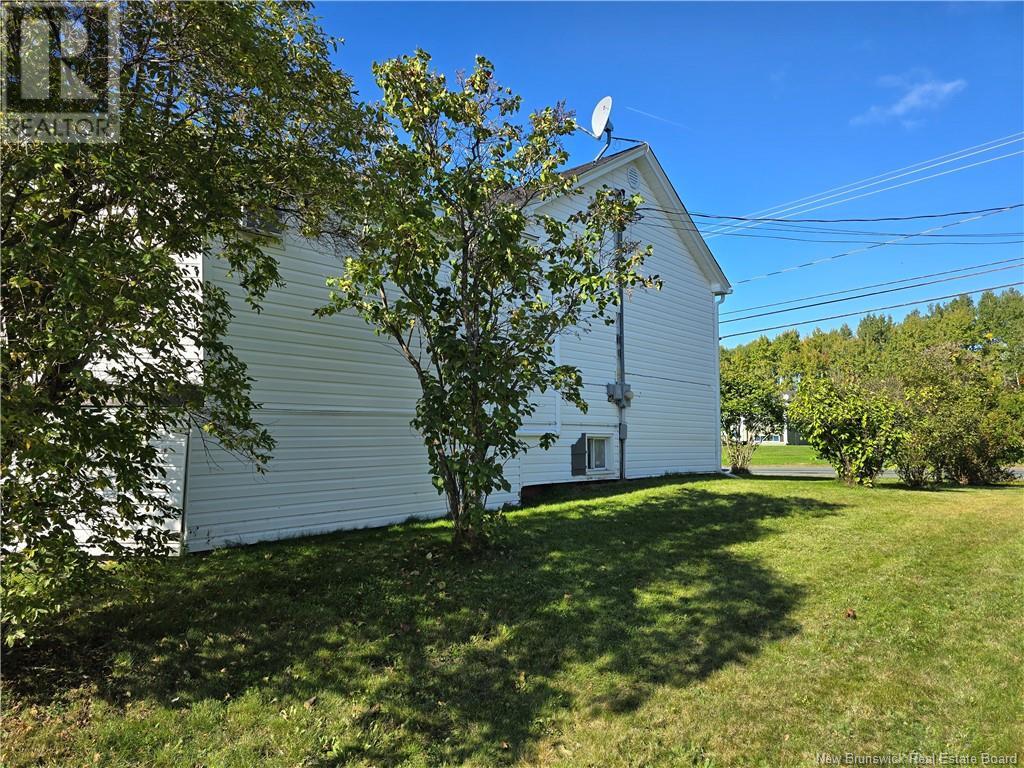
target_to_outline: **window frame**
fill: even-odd
[[[593,475],[606,474],[611,472],[610,461],[610,449],[611,435],[607,434],[599,434],[587,433],[586,460],[586,471],[588,475]],[[603,443],[603,453],[604,465],[600,467],[592,466],[592,443],[599,441]]]

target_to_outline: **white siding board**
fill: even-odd
[[[627,476],[636,478],[674,472],[717,472],[717,342],[713,318],[713,298],[710,284],[676,232],[659,216],[651,216],[632,226],[626,238],[653,245],[653,256],[645,263],[645,273],[660,275],[664,285],[660,291],[641,289],[628,293],[625,310],[626,378],[636,395],[625,414],[628,430],[626,445]],[[616,379],[615,327],[595,324],[588,335],[562,338],[563,359],[580,367],[585,382],[584,395],[590,407],[586,415],[565,404],[562,413],[562,438],[548,453],[530,452],[523,459],[523,485],[591,479],[571,474],[569,447],[582,432],[602,429],[612,434],[609,466],[618,467],[617,414],[615,406],[607,402],[604,385]],[[588,194],[601,184],[630,190],[626,177],[628,165],[586,187]],[[577,210],[583,198],[552,201],[544,212],[564,217]],[[640,165],[641,183],[638,192],[656,207],[665,207],[665,201],[658,201],[646,171]]]
[[[444,502],[430,482],[424,446],[419,436],[408,426],[409,416],[381,413],[343,414],[324,412],[312,423],[308,414],[283,415],[265,422],[278,443],[266,474],[258,475],[226,455],[198,461],[202,453],[194,450],[189,485],[188,532],[190,549],[203,549],[231,541],[247,542],[269,537],[275,530],[285,535],[388,524],[411,517],[436,517],[445,514]]]
[[[311,314],[327,300],[326,277],[336,273],[341,264],[332,253],[311,248],[290,235],[276,252],[286,285],[269,291],[258,314],[250,309],[221,262],[212,260],[208,273],[229,291],[235,316],[227,339],[253,376],[253,398],[264,405],[257,416],[278,441],[265,475],[259,474],[216,447],[191,452],[187,527],[189,549],[204,549],[231,543],[393,523],[412,517],[435,517],[445,514],[444,501],[431,484],[425,448],[410,424],[419,387],[409,366],[387,339],[377,336],[357,317],[348,313],[320,319]]]
[[[206,451],[193,444],[189,469],[187,530],[190,549],[400,522],[411,517],[436,517],[445,514],[445,501],[431,485],[424,445],[409,424],[420,389],[410,368],[389,339],[375,335],[358,317],[345,313],[321,320],[312,314],[327,298],[326,278],[341,269],[341,261],[326,249],[289,235],[275,252],[286,285],[269,291],[260,314],[252,311],[218,259],[206,263],[207,277],[227,287],[235,315],[228,341],[249,367],[255,399],[265,405],[258,415],[278,442],[265,476],[214,447]],[[677,233],[660,217],[636,223],[627,237],[652,244],[655,252],[645,268],[665,281],[662,291],[639,290],[629,294],[625,311],[626,377],[636,395],[625,416],[629,429],[626,451],[628,477],[645,477],[671,472],[718,471],[717,335],[712,287]],[[616,378],[616,327],[595,321],[590,328],[560,336],[557,357],[580,368],[588,410],[584,414],[552,392],[534,394],[537,410],[524,424],[522,433],[531,448],[504,467],[512,490],[491,495],[490,506],[517,502],[522,486],[615,478],[618,470],[617,408],[607,401],[605,386]],[[571,475],[570,448],[583,432],[609,437],[606,472]],[[672,203],[659,198],[642,162],[634,160],[642,176],[640,194],[660,208]],[[549,201],[544,212],[563,217],[577,210],[585,198]],[[626,166],[605,175],[598,184],[627,188]],[[536,434],[554,431],[559,437],[549,451],[539,449]]]
[[[629,437],[627,444],[627,475],[633,478],[675,472],[717,472],[717,389],[718,371],[715,354],[718,345],[713,320],[713,297],[710,284],[678,235],[659,217],[653,216],[634,225],[630,236],[655,246],[648,268],[663,279],[661,291],[636,291],[627,302],[625,329],[627,378],[636,394],[628,411]],[[640,194],[650,201],[654,196],[647,173],[641,172]]]

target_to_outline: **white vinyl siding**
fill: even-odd
[[[675,230],[669,228],[665,215],[651,216],[632,226],[626,238],[653,245],[653,256],[645,263],[644,272],[662,277],[662,290],[638,290],[628,293],[625,310],[625,339],[626,379],[635,395],[624,416],[629,429],[626,444],[626,477],[637,478],[676,472],[719,472],[720,432],[718,410],[718,348],[715,299],[709,282]],[[548,465],[540,454],[524,456],[523,485],[586,479],[570,476],[569,448],[582,432],[617,434],[618,416],[616,406],[607,400],[605,386],[616,378],[615,326],[597,323],[587,335],[565,335],[561,340],[562,360],[579,366],[585,383],[584,395],[590,407],[586,415],[566,403],[562,404],[562,439],[554,449],[565,455]],[[652,207],[667,208],[668,202],[660,199],[647,172],[639,166],[639,192]],[[603,185],[631,190],[627,178],[628,166],[615,170],[587,186],[588,193]],[[545,213],[567,217],[586,199],[586,195],[570,200],[554,200],[546,206]],[[618,472],[618,439],[609,440],[608,466]]]
[[[717,472],[720,431],[717,412],[718,342],[714,319],[714,297],[709,283],[675,231],[666,227],[665,217],[649,217],[634,225],[629,237],[655,246],[647,270],[660,276],[664,284],[660,291],[635,291],[626,304],[625,320],[626,379],[636,394],[625,414],[629,429],[626,452],[628,477],[646,477],[672,472]],[[656,199],[647,173],[641,168],[639,193],[647,200]]]
[[[273,250],[287,285],[269,291],[260,314],[251,310],[221,261],[211,257],[204,266],[207,278],[229,289],[235,316],[228,339],[254,379],[253,398],[264,406],[257,416],[278,441],[265,475],[193,434],[188,472],[186,531],[190,550],[343,529],[384,525],[414,518],[445,515],[445,501],[431,483],[423,440],[410,426],[419,389],[410,367],[389,340],[375,335],[359,318],[346,314],[320,320],[311,314],[326,301],[325,277],[336,273],[342,263],[332,252],[289,234]],[[662,291],[637,290],[629,296],[625,310],[626,377],[636,395],[625,413],[628,429],[626,452],[627,477],[646,477],[672,472],[718,472],[717,336],[712,288],[677,233],[660,220],[635,224],[628,237],[654,244],[654,255],[646,269],[665,280]],[[606,385],[616,379],[616,327],[598,322],[585,331],[563,334],[556,343],[559,360],[580,367],[588,409],[586,414],[550,392],[534,396],[539,408],[520,433],[531,449],[504,465],[512,490],[490,496],[491,506],[517,502],[522,486],[614,478],[619,472],[618,409],[607,399]],[[571,448],[584,435],[604,439],[604,468],[593,467],[580,477],[572,475]],[[664,208],[672,204],[657,192],[643,158],[631,162],[640,174],[640,192],[653,205]],[[591,191],[601,185],[628,188],[626,164],[610,171],[589,184]],[[563,217],[578,209],[585,197],[546,202],[543,212]],[[548,452],[538,448],[539,434],[554,431],[558,439]]]
[[[325,279],[341,265],[332,253],[289,235],[275,251],[286,285],[269,291],[258,314],[248,307],[241,292],[226,275],[224,263],[211,257],[206,273],[231,291],[234,316],[228,340],[254,377],[252,398],[264,405],[257,416],[278,442],[264,475],[212,444],[191,450],[186,529],[191,550],[279,537],[388,524],[414,517],[435,517],[445,514],[445,503],[431,483],[423,441],[410,426],[418,385],[407,363],[385,338],[377,336],[358,317],[343,315],[320,319],[311,314],[326,301]]]

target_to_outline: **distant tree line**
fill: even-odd
[[[723,441],[733,471],[744,471],[759,440],[780,430],[784,419],[802,435],[847,483],[871,484],[884,468],[893,467],[905,483],[916,488],[929,483],[986,484],[1008,478],[1008,467],[1024,459],[1024,295],[1013,288],[1000,294],[986,293],[976,302],[966,296],[910,314],[898,323],[887,316],[867,315],[854,330],[845,325],[829,332],[817,330],[802,339],[796,330],[721,351]]]

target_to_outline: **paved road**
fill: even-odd
[[[774,465],[751,466],[751,473],[755,475],[818,478],[836,478],[836,473],[832,468],[827,466]],[[1019,466],[1012,468],[1018,478],[1024,478],[1024,466]],[[882,476],[888,478],[897,478],[896,472],[890,470],[885,470]]]

